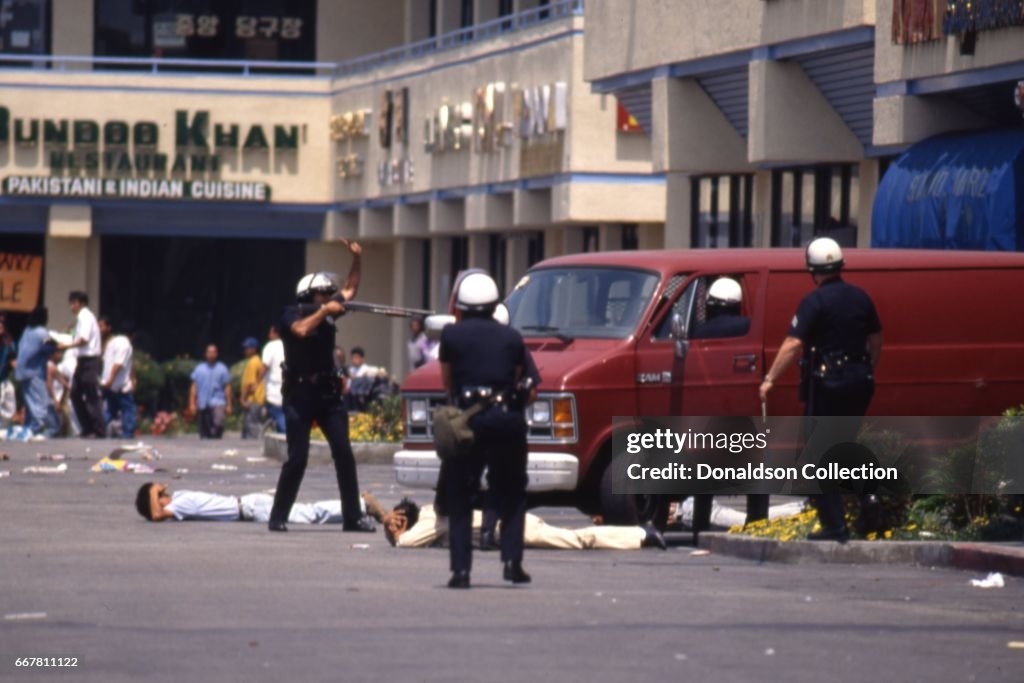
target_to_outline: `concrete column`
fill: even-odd
[[[642,250],[650,250],[663,249],[667,248],[665,241],[665,235],[666,233],[664,224],[642,224],[638,226],[638,248]]]
[[[510,236],[507,242],[507,255],[506,262],[507,266],[506,275],[506,281],[512,288],[528,269],[528,239],[526,235],[522,234],[517,234],[513,236]]]
[[[752,211],[754,233],[752,247],[771,247],[771,194],[772,172],[768,170],[758,170],[754,176],[753,204]]]
[[[397,305],[418,308],[422,305],[422,265],[421,244],[414,240],[404,239],[393,242],[394,258],[392,276],[392,287]],[[394,376],[400,380],[410,371],[405,343],[407,323],[400,319],[397,324],[393,324],[391,331],[391,355],[390,367],[395,368]]]
[[[576,226],[566,226],[562,232],[563,235],[562,254],[575,254],[583,252],[583,228]]]
[[[600,251],[614,251],[621,250],[622,246],[622,226],[619,224],[604,224],[599,226],[599,237],[598,242]]]
[[[880,165],[877,159],[866,159],[859,165],[859,201],[857,205],[850,207],[851,214],[855,212],[857,223],[857,247],[862,248],[871,247],[872,211],[875,197],[880,179]]]
[[[51,205],[45,247],[43,305],[49,309],[55,323],[64,319],[61,315],[67,308],[67,298],[70,291],[77,290],[85,291],[89,295],[92,309],[98,312],[100,296],[100,238],[92,234],[91,206],[86,205]]]
[[[469,236],[469,243],[468,266],[471,268],[478,268],[489,269],[489,258],[490,234],[475,234]]]
[[[552,221],[551,189],[541,189],[539,190],[516,190],[514,194],[513,209],[513,222],[516,227],[538,226],[549,225]]]
[[[691,176],[685,173],[678,173],[674,172],[666,174],[666,216],[664,246],[668,249],[690,248],[692,230],[691,197],[692,192],[691,183]]]
[[[431,254],[431,276],[433,309],[439,311],[446,311],[449,297],[453,283],[451,276],[451,238],[445,237],[433,237],[430,242]]]
[[[425,202],[416,204],[399,204],[394,207],[394,233],[396,237],[427,237],[429,233],[429,205]]]
[[[567,228],[562,226],[555,226],[544,229],[545,237],[545,241],[544,246],[545,248],[544,259],[551,258],[568,253],[565,249],[565,244]]]
[[[341,212],[335,211],[329,211],[325,217],[323,231],[323,239],[326,241],[335,241],[341,239],[355,239],[359,237],[359,231],[360,213],[357,211]]]
[[[393,236],[394,225],[393,210],[391,206],[383,208],[365,208],[359,210],[359,238],[364,239],[378,240],[389,239]]]
[[[751,163],[792,164],[858,161],[863,158],[863,146],[799,65],[791,62],[760,60],[749,63],[749,113],[748,158]]]

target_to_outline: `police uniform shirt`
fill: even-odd
[[[842,352],[852,355],[865,354],[868,336],[881,332],[881,324],[873,302],[865,291],[840,279],[836,278],[825,282],[802,299],[789,328],[789,336],[799,339],[804,345],[804,355],[809,357],[812,348],[827,352]]]
[[[469,317],[455,324],[446,326],[441,333],[439,358],[441,362],[452,364],[453,384],[456,391],[460,391],[465,387],[491,387],[497,390],[512,389],[518,380],[518,368],[527,369],[532,363],[528,358],[528,352],[519,332],[488,317]]]
[[[334,374],[335,370],[333,355],[335,344],[335,328],[334,319],[329,317],[324,320],[306,337],[298,337],[292,330],[292,325],[317,311],[320,307],[315,304],[299,304],[286,307],[281,320],[280,331],[281,340],[284,346],[285,364],[291,377],[308,377],[315,374]],[[335,295],[334,300],[344,302],[342,295]]]
[[[692,339],[713,339],[745,336],[748,332],[750,327],[750,319],[746,316],[723,314],[714,317],[698,327],[693,334]]]

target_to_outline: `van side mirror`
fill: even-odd
[[[684,316],[679,311],[672,314],[670,325],[670,334],[673,341],[675,357],[678,359],[684,359],[687,355],[689,343],[687,336],[687,328]]]
[[[456,322],[455,315],[435,314],[426,317],[424,321],[424,331],[427,338],[433,341],[439,341],[441,332],[445,326]]]

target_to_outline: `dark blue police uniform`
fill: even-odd
[[[805,415],[862,417],[866,414],[874,391],[873,369],[867,350],[868,336],[881,332],[881,325],[874,303],[864,290],[835,277],[823,282],[802,300],[790,325],[789,336],[800,339],[803,345],[800,398],[805,404]],[[845,530],[841,496],[837,493],[827,493],[817,497],[820,521],[827,530]],[[859,419],[840,423],[838,428],[849,431],[839,441],[855,441],[860,425]]]
[[[316,303],[287,306],[281,319],[280,330],[285,356],[282,392],[286,427],[288,461],[282,466],[269,522],[286,522],[297,495],[307,465],[312,421],[316,421],[329,444],[335,467],[342,505],[344,529],[358,529],[362,516],[356,466],[350,442],[348,414],[342,396],[341,381],[334,366],[335,327],[332,319],[326,319],[306,337],[297,337],[291,329],[294,323],[312,314],[320,307]],[[336,295],[335,299],[344,303],[342,295]]]
[[[451,572],[469,572],[472,564],[472,514],[483,470],[486,465],[490,500],[501,522],[501,558],[503,562],[522,562],[526,502],[527,428],[522,404],[512,400],[493,403],[470,419],[470,427],[474,434],[474,445],[469,455],[448,461],[443,484],[449,521],[449,537]],[[468,315],[441,332],[439,360],[450,365],[455,396],[461,407],[468,407],[481,398],[464,398],[466,392],[477,393],[482,389],[511,398],[525,370],[532,362],[519,332],[494,320],[488,315]],[[534,366],[533,373],[539,382],[539,377]]]
[[[748,333],[750,326],[750,317],[732,314],[719,314],[711,318],[695,329],[691,339],[713,339],[718,338],[741,337]]]

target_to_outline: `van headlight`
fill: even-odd
[[[425,399],[413,399],[408,401],[408,407],[407,414],[409,423],[415,425],[422,425],[427,424],[429,416],[428,401]]]
[[[526,409],[526,419],[531,437],[537,438],[542,440],[546,438],[556,440],[574,440],[576,436],[575,412],[573,398],[569,396],[544,397],[540,397]]]

